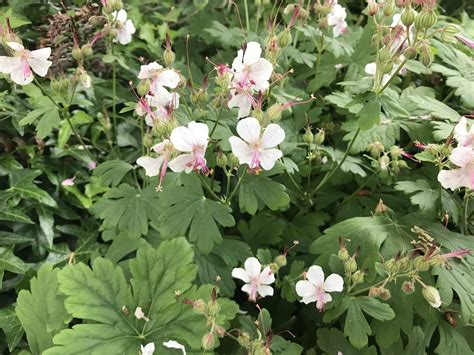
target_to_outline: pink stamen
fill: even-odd
[[[418,159],[414,158],[414,156],[404,151],[403,152],[402,150],[401,155],[417,163],[421,163]]]
[[[260,167],[259,152],[258,147],[256,147],[256,149],[254,151],[251,162],[250,163],[250,168],[253,170],[257,169]]]
[[[449,253],[440,255],[444,258],[454,258],[454,257],[458,258],[462,258],[467,255],[469,255],[473,252],[471,250],[467,249],[458,249],[460,250],[453,251]]]

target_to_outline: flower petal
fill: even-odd
[[[232,277],[235,278],[239,279],[245,282],[245,283],[249,283],[250,282],[250,278],[247,272],[242,268],[234,268],[232,271]]]
[[[274,275],[270,268],[269,266],[265,267],[258,277],[258,282],[265,285],[272,284],[275,280],[275,279]]]
[[[160,85],[165,86],[172,89],[176,88],[181,80],[179,75],[176,71],[172,70],[165,70],[159,74],[157,79],[157,83]]]
[[[7,45],[12,49],[15,51],[21,51],[25,49],[23,45],[19,43],[15,42],[7,42]]]
[[[243,94],[234,94],[228,102],[228,107],[230,108],[239,107],[238,118],[240,118],[248,116],[250,112],[251,108],[252,105],[248,95],[241,93]]]
[[[9,74],[13,71],[19,68],[21,69],[22,63],[22,61],[20,57],[14,57],[0,56],[0,72],[2,73]]]
[[[191,154],[183,154],[179,156],[170,161],[169,164],[170,169],[174,172],[180,172],[184,171],[187,173],[191,172],[193,169],[193,164],[195,159],[193,155]]]
[[[28,63],[31,67],[33,71],[37,74],[42,77],[45,77],[47,73],[49,68],[52,64],[52,61],[47,60],[38,58],[32,58],[28,60]]]
[[[324,283],[324,273],[321,267],[317,265],[312,265],[309,269],[306,275],[308,280],[314,285],[317,286],[322,286]]]
[[[240,137],[247,142],[251,144],[258,144],[260,136],[260,125],[257,119],[253,117],[248,117],[239,121],[237,125],[237,131]]]
[[[275,163],[278,159],[282,157],[282,153],[280,150],[276,149],[263,149],[265,150],[261,150],[259,155],[260,163],[261,167],[265,170],[271,170],[275,164]]]
[[[163,342],[163,346],[168,347],[166,348],[171,348],[178,349],[182,351],[183,355],[187,355],[186,354],[185,346],[181,344],[176,341],[172,340],[170,340],[166,342]]]
[[[134,34],[136,31],[136,29],[132,21],[132,19],[131,21],[130,19],[126,21],[125,26],[126,31],[130,34]]]
[[[273,296],[274,292],[273,288],[271,286],[265,285],[258,285],[257,287],[257,291],[260,296],[263,297],[269,296]]]
[[[305,280],[301,280],[296,283],[295,289],[298,296],[303,297],[307,297],[313,295],[316,297],[316,289],[314,285],[309,281]]]
[[[204,123],[198,123],[194,121],[192,121],[188,124],[188,128],[190,132],[194,137],[195,144],[204,148],[204,150],[207,146],[209,138],[209,130],[208,126]]]
[[[229,143],[230,143],[233,154],[239,159],[239,163],[242,164],[250,164],[253,154],[254,150],[246,143],[240,138],[236,137],[237,136],[233,136],[229,138]]]
[[[272,148],[283,142],[285,137],[285,133],[283,129],[277,124],[269,124],[265,129],[262,138],[261,143],[261,147],[265,149],[268,148]]]
[[[324,291],[329,292],[340,292],[343,290],[343,286],[344,282],[342,277],[339,275],[334,273],[330,275],[329,275],[324,282],[324,286],[323,287]]]
[[[259,276],[259,275],[261,271],[261,265],[257,258],[253,257],[249,257],[251,258],[247,258],[244,264],[244,267],[248,275],[252,278]]]
[[[171,134],[170,139],[173,145],[178,151],[185,152],[193,152],[193,145],[195,144],[194,137],[191,133],[187,127],[180,126],[174,129]]]
[[[444,188],[454,190],[458,188],[465,187],[469,188],[474,189],[474,167],[466,167],[457,169],[449,170],[443,170],[439,172],[438,176],[438,180]]]
[[[146,156],[144,156],[137,159],[136,163],[141,166],[145,169],[145,174],[150,177],[157,176],[159,173],[160,168],[163,162],[164,158],[163,156],[157,157],[159,158],[154,158]]]
[[[454,148],[450,156],[450,161],[460,167],[464,167],[469,164],[474,162],[474,150],[470,147],[458,147]]]
[[[19,67],[15,68],[10,74],[12,81],[13,81],[17,84],[21,85],[25,85],[29,84],[33,81],[34,77],[34,76],[31,70],[25,71],[23,65],[23,64]]]
[[[243,54],[243,62],[248,65],[252,65],[260,59],[262,51],[261,47],[259,43],[254,41],[253,41],[246,43],[245,51],[241,54]],[[243,50],[239,50],[240,53]]]

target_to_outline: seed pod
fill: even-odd
[[[210,316],[214,317],[219,313],[220,309],[220,305],[216,302],[214,302],[210,301],[207,306],[207,312]]]
[[[354,257],[350,257],[344,264],[344,268],[346,273],[352,273],[356,271],[357,269],[357,264]]]
[[[414,47],[410,46],[405,49],[404,55],[406,59],[415,59],[417,55],[417,49]]]
[[[149,93],[151,83],[149,79],[146,79],[141,81],[137,87],[137,91],[138,95],[143,96],[144,96]]]
[[[280,33],[278,36],[278,43],[279,47],[283,48],[287,46],[291,41],[292,40],[292,36],[290,31],[291,30],[287,28],[281,32]]]
[[[285,255],[280,255],[276,257],[275,260],[274,260],[278,267],[279,268],[283,267],[287,265],[287,259]]]
[[[378,53],[378,58],[380,62],[385,62],[391,59],[391,53],[389,48],[388,47],[384,47],[380,49]]]
[[[339,259],[344,262],[348,260],[350,257],[350,256],[346,248],[345,249],[344,247],[339,249],[338,254]]]
[[[426,258],[422,256],[418,256],[414,261],[414,265],[417,271],[423,272],[428,270],[430,266],[429,263],[429,261],[425,259]]]
[[[122,0],[110,0],[112,7],[114,11],[121,11],[119,10],[123,9],[123,4]]]
[[[412,294],[415,290],[415,285],[413,281],[406,281],[404,282],[403,283],[401,288],[402,290],[405,294]]]
[[[81,49],[83,57],[85,58],[89,57],[93,55],[93,50],[91,44],[84,44]]]
[[[83,53],[80,47],[74,47],[72,51],[72,57],[77,61],[81,61],[83,58]]]
[[[400,18],[402,23],[407,27],[411,26],[414,22],[416,17],[416,14],[414,10],[410,7],[406,7],[403,11]]]
[[[355,284],[359,284],[364,282],[364,272],[360,271],[362,270],[357,270],[352,276],[352,282]]]
[[[276,122],[280,120],[281,119],[282,105],[278,103],[275,103],[267,109],[266,114],[267,118],[272,122]]]
[[[303,136],[303,141],[307,144],[309,145],[313,143],[314,137],[313,133],[311,131],[308,127],[306,130],[305,128],[305,132]]]
[[[213,333],[209,332],[203,336],[201,344],[203,349],[208,350],[212,349],[214,347],[215,343],[215,337]]]
[[[165,64],[167,67],[171,67],[173,64],[175,60],[175,53],[170,49],[172,48],[166,48],[164,52],[164,60]]]

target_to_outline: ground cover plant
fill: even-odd
[[[7,354],[363,354],[471,354],[474,350],[473,256],[474,126],[474,25],[471,2],[423,0],[304,0],[284,1],[254,0],[131,0],[69,1],[9,0],[0,4],[0,350]]]

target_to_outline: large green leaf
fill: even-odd
[[[192,307],[183,303],[177,295],[183,293],[182,297],[191,299],[202,298],[210,299],[210,288],[206,286],[198,290],[194,288],[189,291],[192,281],[196,278],[197,267],[192,264],[193,254],[191,245],[183,237],[162,242],[157,250],[147,245],[139,249],[136,258],[129,262],[131,278],[129,285],[122,269],[106,259],[98,258],[93,261],[92,269],[82,263],[66,268],[59,273],[60,291],[67,295],[65,303],[66,309],[76,318],[86,321],[61,332],[53,340],[57,346],[48,350],[44,354],[82,354],[86,353],[121,354],[137,355],[141,344],[154,342],[158,353],[165,352],[162,343],[170,339],[176,339],[190,348],[199,349],[202,337],[206,331],[205,318],[193,312]],[[219,322],[227,326],[227,319],[232,319],[238,309],[233,302],[223,299],[218,299],[221,307]],[[135,318],[134,311],[137,306],[141,307],[150,321]]]
[[[229,227],[233,226],[235,222],[231,214],[232,210],[220,202],[208,199],[204,195],[199,180],[194,176],[185,176],[181,178],[184,185],[165,185],[164,190],[160,195],[160,203],[162,211],[160,218],[159,230],[167,237],[179,236],[188,234],[190,242],[195,242],[200,251],[207,254],[212,250],[215,244],[221,243],[222,239],[218,226]]]
[[[261,209],[266,206],[273,210],[279,210],[289,205],[290,200],[284,185],[274,181],[267,177],[253,176],[246,176],[241,183],[239,191],[239,204],[240,208],[250,214],[254,215],[258,209]]]
[[[34,183],[34,179],[42,173],[38,170],[22,169],[20,170],[12,170],[10,173],[10,188],[7,190],[12,193],[17,194],[25,199],[30,199],[35,200],[50,207],[57,207],[56,201],[45,191],[41,189]]]
[[[96,176],[100,178],[100,182],[104,185],[118,186],[127,172],[133,169],[133,166],[121,160],[109,160],[102,163],[94,169],[93,176]]]
[[[67,312],[64,306],[64,296],[58,292],[58,281],[57,277],[59,270],[53,268],[52,264],[45,264],[39,269],[37,277],[31,279],[31,291],[25,290],[20,291],[17,301],[16,313],[26,333],[30,349],[33,354],[40,354],[53,345],[53,336],[66,327],[72,317]]]
[[[24,334],[24,330],[15,312],[14,306],[10,306],[5,308],[0,309],[0,329],[2,329],[5,334],[5,339],[8,345],[8,348],[11,353],[21,340]]]

